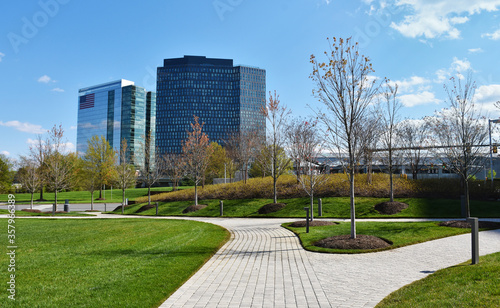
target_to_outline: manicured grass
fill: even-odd
[[[471,266],[469,261],[460,265],[440,270],[421,280],[417,281],[394,292],[387,297],[375,307],[461,307],[500,307],[500,253],[495,253],[480,258],[480,264]]]
[[[138,219],[20,219],[15,220],[16,234],[16,304],[7,298],[7,288],[1,288],[0,307],[156,307],[160,304],[209,259],[230,236],[227,231],[215,225],[191,221]],[[7,271],[9,261],[8,256],[3,252],[0,256],[0,276],[6,284],[9,273]],[[2,232],[1,241],[7,247],[7,232]],[[1,225],[7,229],[7,219],[1,219]]]
[[[387,215],[379,214],[374,208],[375,204],[389,200],[385,198],[360,197],[356,199],[356,218],[461,218],[460,200],[419,198],[401,198],[396,200],[409,204],[408,208],[395,215]],[[282,199],[278,201],[288,204],[283,210],[268,214],[258,214],[258,209],[268,203],[272,203],[272,199],[258,199],[224,200],[224,216],[229,217],[288,217],[293,218],[305,216],[304,207],[309,206],[309,198],[295,198],[293,199]],[[181,211],[194,203],[192,201],[159,202],[159,215],[168,215],[203,216],[215,217],[220,215],[219,200],[202,200],[198,203],[209,205],[204,209],[183,215]],[[322,198],[323,204],[323,217],[330,218],[350,218],[349,197],[330,197]],[[471,216],[484,218],[491,217],[500,217],[500,203],[488,201],[471,201]],[[147,203],[141,203],[127,208],[125,212],[131,214]],[[143,212],[138,215],[155,215],[155,208]],[[314,208],[314,215],[318,217],[317,199]]]
[[[23,211],[16,211],[15,214],[16,217],[29,216],[52,216],[52,213],[50,212],[35,213]],[[55,216],[93,216],[90,214],[86,214],[79,212],[69,212],[67,213],[56,213]],[[8,210],[4,209],[0,209],[0,215],[3,215],[10,214]]]
[[[460,234],[470,233],[470,229],[465,229],[439,226],[437,222],[357,222],[356,225],[357,234],[371,235],[384,239],[393,243],[390,247],[382,250],[392,249],[405,246],[437,239]],[[314,246],[314,243],[322,239],[333,236],[350,234],[350,222],[344,222],[337,225],[310,227],[310,232],[306,234],[306,228],[295,228],[289,227],[289,224],[284,224],[283,226],[297,234],[304,248],[311,251],[334,253],[361,253],[377,251],[379,250],[351,250],[331,249]]]
[[[89,191],[71,191],[67,192],[58,192],[58,203],[64,203],[64,199],[69,199],[69,203],[90,203],[91,195]],[[99,197],[99,191],[94,192],[94,203],[122,203],[122,191],[119,189],[113,189],[111,193],[111,189],[107,189],[102,193],[106,200],[97,200]],[[132,188],[126,190],[125,195],[129,200],[133,200],[138,197],[147,196],[147,188]],[[14,193],[16,204],[29,204],[31,199],[31,195],[26,193]],[[38,202],[34,203],[41,203],[45,204],[53,202],[55,197],[54,193],[44,192],[44,198],[48,201]],[[158,191],[167,192],[171,191],[172,187],[153,187],[150,191]],[[8,198],[8,194],[0,194],[0,202],[7,202]],[[39,192],[34,195],[35,200],[39,198]],[[189,187],[180,187],[181,190]]]

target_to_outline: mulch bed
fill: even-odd
[[[148,205],[145,205],[140,208],[136,211],[136,213],[140,213],[153,208],[156,208],[156,205],[152,204]]]
[[[372,249],[380,249],[390,247],[393,243],[389,243],[382,239],[374,236],[366,235],[357,235],[355,239],[351,239],[349,235],[341,235],[339,236],[335,236],[320,240],[315,243],[314,246],[326,248],[337,249],[344,249],[348,250],[353,249],[367,250]]]
[[[193,212],[197,211],[206,207],[208,206],[206,205],[200,204],[198,205],[192,205],[183,210],[182,213],[187,214],[185,213]]]
[[[284,203],[269,203],[271,204],[267,204],[261,207],[258,211],[259,214],[266,214],[276,212],[284,208],[287,205]]]
[[[309,225],[309,226],[314,227],[314,226],[318,226],[335,225],[339,223],[335,222],[319,220],[314,220],[311,222],[310,220]],[[306,227],[306,220],[302,221],[298,221],[294,222],[289,225],[291,227]]]
[[[458,220],[453,220],[449,221],[445,221],[440,223],[439,225],[442,226],[460,228],[471,228],[471,224],[466,221]],[[479,228],[492,229],[500,229],[500,222],[483,221],[479,221],[478,224]]]
[[[408,204],[396,201],[390,202],[392,201],[387,201],[389,202],[383,202],[376,205],[375,206],[375,210],[376,210],[381,214],[387,215],[391,215],[396,214],[407,208],[408,208]]]
[[[24,209],[20,210],[23,211],[33,213],[43,213],[39,210],[35,209]]]

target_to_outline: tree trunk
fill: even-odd
[[[464,189],[465,199],[466,213],[468,219],[470,216],[470,211],[469,194],[469,189],[468,180],[467,178],[464,182]]]
[[[125,200],[125,188],[122,188],[122,214],[124,214]]]
[[[94,191],[91,191],[91,211],[95,210],[94,209],[94,197],[93,197],[94,195]]]
[[[273,195],[274,203],[277,203],[277,178],[273,176],[273,191],[274,197]]]
[[[43,198],[43,194],[44,186],[45,185],[41,184],[40,189],[40,195],[39,200],[41,201],[45,200]]]
[[[56,212],[57,210],[57,189],[55,189],[55,198]]]
[[[390,201],[393,202],[394,200],[393,182],[393,175],[392,170],[390,170]],[[389,168],[391,169],[393,168]]]
[[[30,209],[33,209],[33,204],[34,194],[35,193],[31,192],[31,196]]]
[[[351,239],[355,239],[356,237],[356,230],[355,213],[355,209],[354,190],[354,168],[351,168],[350,175],[351,173],[350,182],[350,204],[351,224]]]
[[[197,189],[197,185],[195,182],[195,205],[198,205],[198,194]]]
[[[310,200],[310,221],[313,221],[314,217],[313,218],[314,214],[313,215],[314,201],[313,192],[311,189]]]
[[[102,187],[100,187],[99,190],[99,199],[102,199]]]
[[[151,205],[151,193],[150,186],[148,186],[148,205]]]

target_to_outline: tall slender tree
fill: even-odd
[[[36,160],[31,157],[20,156],[20,167],[18,173],[18,178],[21,184],[26,191],[31,194],[30,203],[30,209],[33,209],[34,193],[40,188],[41,178],[40,170],[38,164],[37,160]]]
[[[450,78],[450,83],[444,86],[448,96],[449,109],[443,111],[431,122],[434,134],[440,146],[444,146],[442,152],[436,153],[449,168],[455,173],[460,175],[462,182],[463,195],[465,196],[465,206],[466,216],[470,217],[469,190],[469,179],[483,169],[487,155],[487,149],[480,146],[487,140],[488,135],[487,122],[478,107],[474,103],[475,83],[472,79],[472,75],[469,71],[465,77],[459,73],[457,77]]]
[[[328,40],[331,45],[329,52],[325,52],[326,62],[321,62],[312,54],[310,61],[313,66],[313,71],[310,76],[315,84],[314,94],[327,110],[325,111],[318,110],[317,115],[319,119],[326,127],[330,135],[330,145],[338,151],[348,155],[347,168],[350,184],[351,238],[356,238],[354,183],[354,176],[358,150],[360,143],[359,127],[378,90],[375,78],[371,78],[370,74],[374,72],[370,59],[360,53],[358,43],[353,43],[351,38],[343,39]]]
[[[277,203],[277,183],[278,179],[285,171],[291,159],[279,160],[280,151],[284,148],[286,141],[285,131],[288,119],[291,112],[287,107],[281,104],[279,97],[275,90],[274,95],[269,91],[269,99],[265,107],[261,108],[261,113],[265,116],[270,125],[266,126],[268,131],[267,134],[266,143],[270,148],[270,152],[272,164],[271,168],[273,181],[273,197],[274,203]]]
[[[144,159],[143,163],[140,167],[139,176],[139,181],[143,183],[148,189],[148,205],[152,204],[151,203],[151,187],[157,183],[163,175],[165,169],[163,165],[164,161],[159,154],[155,153],[154,146],[151,134],[151,131],[148,131],[147,136],[143,136],[144,142],[141,142],[141,146],[142,152]]]
[[[198,186],[203,179],[207,168],[212,149],[209,145],[209,138],[203,131],[204,123],[199,123],[199,117],[194,116],[194,122],[190,124],[192,130],[187,132],[189,137],[183,142],[183,150],[186,160],[186,173],[188,177],[192,179],[195,184],[195,205],[198,205]]]
[[[130,159],[127,142],[124,137],[121,142],[120,148],[119,163],[116,167],[116,181],[119,187],[122,191],[122,214],[124,213],[125,201],[126,197],[125,193],[127,188],[134,186],[136,182],[136,171],[133,165],[130,164]]]
[[[168,153],[163,155],[164,174],[172,181],[173,185],[172,191],[176,191],[177,190],[180,182],[185,175],[185,169],[186,163],[183,154]]]

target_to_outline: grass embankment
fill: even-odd
[[[17,219],[15,223],[16,231],[16,299],[15,303],[7,298],[7,288],[3,288],[0,307],[156,307],[160,304],[208,260],[229,237],[228,232],[218,226],[193,221],[130,219],[104,220],[98,219],[86,220],[64,219]],[[8,257],[4,252],[0,257],[0,276],[6,279],[10,273],[7,272]],[[5,231],[2,236],[2,242],[7,244],[7,235]],[[2,220],[2,225],[7,225],[6,220]]]
[[[440,270],[433,274],[423,279],[406,286],[392,293],[376,306],[377,308],[397,307],[500,307],[500,253],[495,253],[487,256],[482,256],[479,264],[470,267],[470,261],[464,263],[456,266]]]
[[[64,203],[65,199],[68,199],[70,203],[90,203],[91,199],[91,194],[87,191],[70,191],[66,192],[58,192],[58,203]],[[122,191],[119,189],[107,189],[103,191],[103,197],[106,200],[98,200],[99,196],[99,191],[94,192],[94,203],[122,203]],[[125,197],[130,200],[134,200],[140,197],[147,196],[147,188],[132,188],[125,191]],[[16,204],[30,204],[31,195],[26,193],[14,193]],[[54,193],[48,192],[44,192],[44,199],[48,201],[33,202],[36,204],[40,203],[42,204],[53,203],[55,197]],[[170,192],[172,188],[170,187],[154,187],[150,189],[153,192]],[[8,194],[0,194],[0,202],[8,202]],[[39,192],[33,195],[35,200],[39,198]],[[181,190],[189,187],[180,187]]]
[[[397,201],[406,203],[410,206],[401,212],[393,215],[385,215],[378,213],[374,208],[375,204],[389,200],[385,198],[356,197],[356,218],[461,218],[461,211],[460,200],[423,198],[398,198]],[[288,206],[274,213],[264,214],[259,214],[258,209],[268,203],[273,203],[272,199],[223,200],[224,217],[282,217],[299,218],[305,216],[304,208],[309,206],[309,198],[279,199]],[[181,213],[185,208],[193,204],[193,201],[175,201],[159,203],[159,215],[176,216],[197,216],[216,217],[220,215],[219,200],[200,200],[199,204],[207,204],[207,207],[195,212],[185,214]],[[328,197],[322,198],[323,208],[323,218],[350,218],[350,205],[348,197]],[[497,202],[472,200],[471,205],[471,216],[484,218],[491,217],[500,217],[500,206]],[[152,208],[140,213],[135,212],[148,203],[141,203],[126,207],[125,214],[156,215],[156,209]],[[314,209],[314,216],[318,217],[317,200]],[[115,212],[121,214],[121,209]]]
[[[414,244],[465,233],[470,233],[470,229],[455,228],[439,226],[437,222],[357,222],[356,225],[357,234],[370,235],[378,237],[392,243],[390,247],[381,250],[392,249]],[[340,235],[350,234],[350,221],[336,225],[310,227],[310,232],[306,234],[306,227],[294,228],[289,226],[289,224],[282,225],[296,234],[297,234],[303,247],[308,250],[312,251],[334,253],[361,253],[378,251],[380,250],[351,250],[331,249],[314,246],[314,243],[325,238]]]

